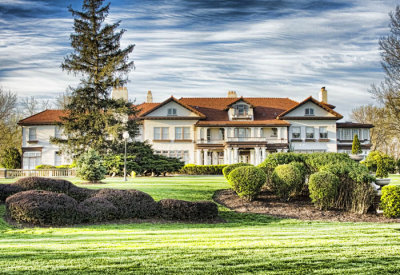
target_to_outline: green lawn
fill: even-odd
[[[191,274],[195,273],[222,274],[246,273],[303,274],[313,273],[322,274],[379,274],[400,272],[400,224],[394,224],[311,222],[272,218],[260,215],[238,214],[220,206],[221,216],[228,222],[220,224],[128,224],[120,225],[116,224],[59,228],[39,228],[17,229],[10,226],[0,219],[0,273],[14,274],[19,273],[57,273],[84,274],[91,273],[116,274],[120,273],[159,274]],[[138,178],[125,183],[120,179],[106,180],[107,184],[90,187],[136,188],[149,193],[156,199],[171,198],[194,200],[211,199],[213,191],[229,187],[222,177],[175,177],[171,178]],[[1,205],[0,210],[2,216],[5,208]]]

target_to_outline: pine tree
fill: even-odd
[[[361,145],[357,134],[355,134],[354,137],[352,145],[352,154],[356,155],[362,153]]]
[[[53,142],[61,145],[63,150],[76,157],[89,148],[91,148],[101,153],[109,152],[114,144],[122,142],[122,133],[127,130],[132,138],[137,134],[137,127],[135,122],[127,119],[136,113],[131,102],[127,102],[123,100],[114,100],[110,98],[110,93],[113,87],[121,87],[127,83],[126,75],[134,66],[133,61],[129,61],[128,56],[134,50],[134,45],[130,45],[124,49],[120,49],[120,40],[125,30],[117,30],[121,22],[108,25],[104,22],[108,15],[110,4],[103,5],[103,0],[84,0],[81,11],[73,10],[70,6],[69,10],[74,18],[74,32],[70,37],[73,52],[67,56],[61,66],[63,70],[81,77],[80,84],[75,88],[71,88],[71,97],[66,107],[67,115],[62,120],[65,135],[69,138],[65,140],[53,138]]]

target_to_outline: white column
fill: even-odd
[[[201,130],[202,128],[201,127],[197,127],[196,130],[197,138],[197,142],[200,142],[201,140]]]
[[[256,165],[255,156],[255,151],[254,150],[250,150],[250,164]]]
[[[255,155],[255,161],[254,165],[256,165],[260,164],[260,157],[261,159],[260,153],[260,149],[259,147],[255,147],[254,149]]]
[[[217,165],[218,163],[219,158],[218,157],[218,152],[216,151],[215,150],[212,154],[212,163],[213,165]]]
[[[233,163],[239,163],[239,155],[238,148],[236,147],[234,148],[233,149]]]
[[[224,140],[227,141],[227,138],[229,133],[228,132],[229,128],[227,127],[225,127],[224,130]]]
[[[250,129],[250,137],[254,138],[255,136],[255,129],[256,128],[252,127]]]
[[[208,161],[208,149],[205,149],[203,150],[204,154],[204,159],[203,163],[204,165],[208,165],[209,164]]]
[[[262,147],[261,150],[261,162],[263,162],[265,160],[266,156],[266,147]]]
[[[203,150],[199,149],[197,150],[196,151],[196,164],[198,165],[202,165],[202,151]]]
[[[232,149],[233,148],[229,147],[227,149],[227,163],[225,164],[232,164]]]

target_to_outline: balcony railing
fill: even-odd
[[[201,139],[197,140],[198,145],[199,144],[223,144],[227,142],[257,142],[276,143],[286,143],[288,142],[286,138],[280,138],[282,139],[275,138],[255,137],[228,137],[224,140],[220,139],[208,139],[210,140],[205,139]]]
[[[0,178],[7,178],[28,177],[75,177],[76,175],[76,170],[74,169],[0,169]]]

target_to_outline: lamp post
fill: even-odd
[[[127,149],[127,141],[129,137],[129,133],[127,131],[123,133],[123,138],[125,143],[124,160],[124,181],[127,181],[126,169],[126,165]]]

